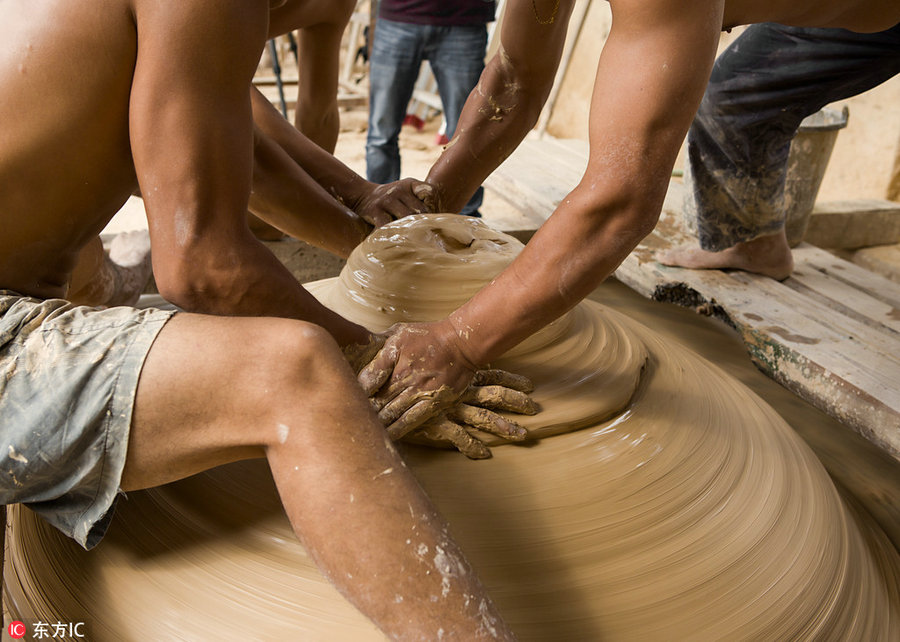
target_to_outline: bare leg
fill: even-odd
[[[266,455],[292,527],[325,575],[358,608],[391,637],[406,639],[513,639],[479,581],[449,535],[446,526],[390,442],[334,341],[320,327],[284,319],[217,318],[183,314],[175,316],[160,333],[147,359],[139,383],[123,486],[132,489],[158,485],[234,460]]]
[[[693,245],[685,245],[658,252],[655,258],[664,265],[698,269],[739,269],[782,280],[790,276],[793,269],[793,257],[783,228],[779,233],[759,237],[751,241],[739,243],[722,251],[715,252],[707,251]]]
[[[99,236],[82,250],[78,264],[73,273],[67,298],[75,303],[83,305],[98,306],[133,305],[143,291],[152,273],[149,235],[147,231],[122,232],[112,239],[107,253],[103,247]]]

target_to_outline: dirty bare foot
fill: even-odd
[[[694,245],[684,245],[661,251],[656,254],[656,260],[665,265],[696,269],[738,269],[782,280],[790,276],[793,269],[793,258],[783,229],[778,233],[759,237],[751,241],[739,243],[722,251],[715,252],[703,250]]]
[[[114,277],[114,289],[106,305],[134,305],[146,286],[152,273],[149,233],[145,230],[120,233],[113,238],[108,247],[108,266]]]

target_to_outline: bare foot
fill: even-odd
[[[693,245],[684,245],[661,251],[656,254],[656,260],[665,265],[697,269],[738,269],[763,275],[779,280],[787,278],[793,270],[793,258],[783,229],[776,234],[759,237],[751,241],[739,243],[729,248],[717,252],[707,251]]]
[[[119,233],[110,243],[108,249],[109,268],[114,272],[114,290],[106,305],[134,305],[146,286],[152,273],[150,243],[149,233],[145,230]]]

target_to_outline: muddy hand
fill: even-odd
[[[476,371],[473,381],[461,399],[461,402],[488,409],[511,412],[519,414],[534,415],[539,410],[536,404],[528,394],[533,391],[534,385],[527,377],[497,369],[486,369]]]
[[[498,414],[494,410],[532,415],[539,411],[537,405],[526,393],[533,391],[533,384],[525,377],[500,370],[480,370],[458,404],[439,416],[430,420],[415,433],[416,440],[451,445],[471,459],[486,459],[492,456],[490,449],[479,438],[478,432],[486,432],[510,441],[523,441],[528,437],[527,430],[517,423]]]
[[[389,434],[394,439],[398,439],[455,405],[473,382],[476,370],[462,354],[455,331],[446,322],[399,324],[388,330],[388,339],[373,360],[358,373],[358,380],[370,398]]]
[[[358,375],[362,369],[372,361],[384,345],[387,336],[383,334],[371,334],[368,342],[364,344],[350,344],[342,348],[342,352],[345,358],[349,363],[354,373]]]
[[[359,216],[375,227],[379,227],[396,219],[411,215],[430,211],[430,207],[426,202],[431,196],[433,189],[430,185],[414,179],[408,178],[384,185],[371,184],[371,188],[366,196],[353,208]]]

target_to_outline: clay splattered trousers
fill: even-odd
[[[151,309],[142,310],[126,307],[100,308],[79,307],[61,299],[40,300],[0,289],[0,504],[23,503],[87,549],[95,545],[105,532],[111,518],[126,457],[134,400],[141,368],[155,337],[174,312]]]
[[[809,29],[767,23],[750,26],[716,61],[708,87],[688,135],[687,168],[693,187],[685,196],[684,210],[687,224],[697,235],[702,249],[716,251],[778,231],[784,224],[784,187],[790,143],[801,121],[827,104],[857,95],[900,73],[900,25],[879,33],[863,34],[840,29]]]

